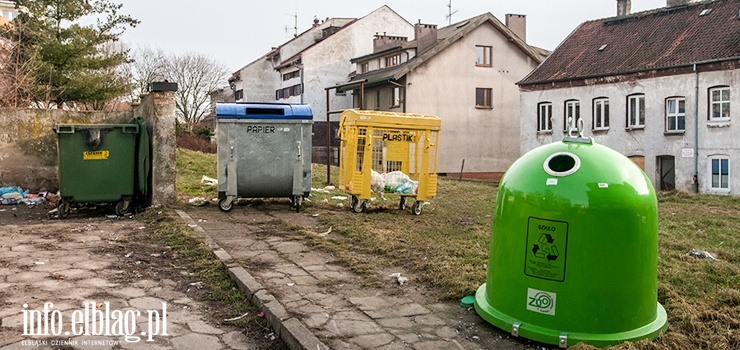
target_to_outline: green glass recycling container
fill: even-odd
[[[534,149],[515,161],[504,175],[500,184],[491,240],[487,280],[476,292],[475,305],[477,313],[488,322],[516,336],[563,347],[582,342],[599,347],[644,339],[654,339],[667,328],[667,314],[657,300],[657,265],[658,231],[657,200],[653,187],[642,170],[625,156],[588,138],[573,137]]]

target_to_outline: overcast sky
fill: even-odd
[[[159,48],[167,53],[176,54],[187,52],[201,53],[223,63],[232,73],[268,52],[271,47],[278,46],[291,38],[294,33],[296,13],[298,33],[308,30],[315,16],[322,20],[328,17],[359,18],[386,4],[411,23],[437,24],[441,27],[447,25],[450,0],[270,0],[113,0],[123,5],[122,12],[142,21],[137,27],[126,31],[121,40],[134,49],[141,47]],[[507,13],[527,15],[527,40],[529,44],[552,50],[573,30],[583,21],[616,16],[617,0],[452,0],[452,23],[489,12],[503,22]],[[632,13],[665,6],[666,0],[632,0]]]

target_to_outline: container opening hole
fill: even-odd
[[[560,154],[562,155],[557,155],[551,158],[547,164],[549,168],[558,173],[562,173],[567,172],[574,168],[576,164],[576,160],[572,157],[568,155]]]

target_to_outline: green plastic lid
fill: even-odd
[[[474,306],[475,298],[475,296],[465,296],[467,297],[463,297],[460,302],[460,306],[465,308],[469,308]]]

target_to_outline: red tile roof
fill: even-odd
[[[740,60],[740,0],[712,0],[636,13],[631,15],[595,20],[583,23],[566,38],[545,61],[518,84],[522,85],[599,77],[693,65],[701,62],[728,60]]]

